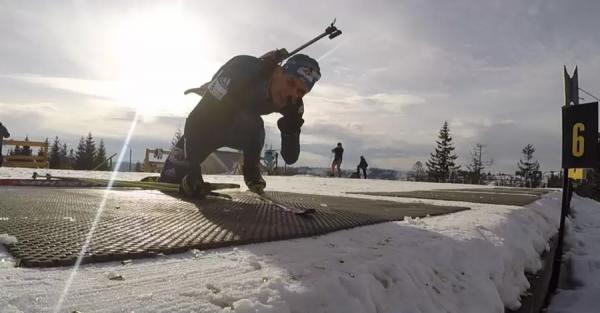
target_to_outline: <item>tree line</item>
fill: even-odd
[[[49,166],[53,169],[65,169],[86,170],[90,170],[94,169],[102,171],[110,170],[107,161],[106,149],[102,139],[100,139],[98,146],[90,131],[86,137],[81,137],[77,146],[76,150],[68,147],[66,143],[60,140],[58,136],[56,136],[49,150]]]
[[[95,169],[103,171],[110,170],[108,165],[105,145],[101,138],[98,146],[90,131],[86,137],[81,137],[76,149],[69,148],[66,143],[62,141],[56,136],[51,146],[48,139],[44,142],[50,146],[48,155],[49,161],[49,167],[52,169],[64,169],[87,170]],[[8,151],[8,155],[15,156],[33,156],[33,151],[30,146],[24,145],[18,146]],[[40,148],[36,156],[44,156],[44,151]],[[28,135],[23,141],[29,141]]]
[[[447,121],[445,121],[439,132],[438,138],[436,141],[436,147],[424,165],[418,160],[414,165],[410,177],[417,181],[446,182],[454,182],[458,181],[475,184],[480,184],[485,181],[493,179],[493,175],[489,172],[485,174],[485,169],[492,165],[493,160],[485,158],[485,145],[480,143],[475,144],[471,153],[470,159],[466,165],[466,170],[461,169],[461,165],[457,165],[458,156],[455,154],[449,127]],[[533,145],[529,144],[522,149],[522,157],[517,164],[517,169],[516,174],[518,179],[510,178],[508,184],[532,187],[539,187],[542,181],[542,175],[539,162],[533,156],[535,149]]]

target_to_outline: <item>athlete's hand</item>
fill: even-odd
[[[278,49],[270,51],[262,55],[260,58],[262,60],[266,67],[270,67],[272,68],[279,64],[280,63],[287,57],[289,53],[286,49],[282,48],[283,49]]]

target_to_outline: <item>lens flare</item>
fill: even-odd
[[[139,114],[136,112],[124,143],[120,151],[118,159],[115,168],[112,172],[108,183],[103,195],[102,200],[99,205],[91,227],[87,235],[79,255],[56,305],[53,312],[56,313],[60,312],[64,301],[68,293],[72,283],[76,275],[83,258],[89,247],[90,242],[105,207],[108,196],[118,172],[118,170],[126,154],[129,143],[138,121]]]

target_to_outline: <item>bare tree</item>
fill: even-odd
[[[480,143],[476,143],[471,153],[471,158],[470,163],[466,166],[471,175],[471,183],[477,184],[481,184],[481,175],[484,171],[485,168],[490,166],[494,163],[492,159],[487,159],[483,156],[485,155],[484,149],[487,146]]]
[[[414,173],[415,181],[421,181],[425,180],[426,175],[426,171],[424,167],[422,162],[418,161],[413,165],[413,167],[412,169]]]

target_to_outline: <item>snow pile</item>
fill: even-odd
[[[8,234],[0,234],[0,244],[10,245],[13,244],[17,243],[18,241],[16,237]]]
[[[600,247],[598,243],[600,239],[600,203],[592,200],[574,195],[572,202],[573,219],[567,221],[567,236],[565,240],[566,249],[563,259],[563,265],[561,269],[561,281],[558,292],[552,299],[548,312],[552,313],[573,312],[598,312],[598,297],[600,293]]]
[[[556,233],[560,211],[560,193],[554,192],[525,207],[410,199],[391,199],[400,202],[419,202],[450,205],[466,205],[472,209],[448,215],[372,225],[313,237],[204,251],[192,250],[186,253],[132,261],[124,265],[118,262],[83,265],[75,277],[62,311],[97,312],[102,311],[187,312],[412,312],[504,312],[504,307],[518,308],[520,295],[529,287],[524,271],[534,272],[541,268],[539,256],[547,247],[548,240]],[[8,312],[43,312],[53,308],[71,272],[70,268],[37,269],[5,268],[0,270],[0,305]],[[339,195],[346,191],[394,191],[476,187],[480,186],[414,183],[410,182],[301,177],[267,177],[269,188],[275,190]],[[241,182],[241,176],[207,176],[208,181]],[[368,196],[359,196],[380,199],[387,198]]]
[[[16,237],[5,233],[4,234],[0,234],[0,270],[1,272],[2,268],[13,267],[14,265],[14,260],[10,255],[4,248],[3,245],[8,245],[17,243],[18,241]],[[0,303],[1,305],[1,300]]]

